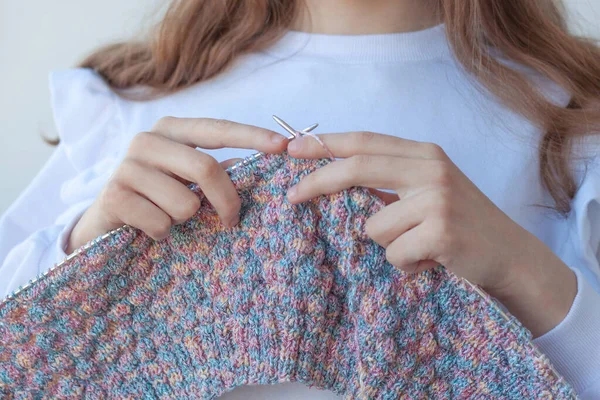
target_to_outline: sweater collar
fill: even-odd
[[[433,27],[418,31],[397,33],[348,35],[321,34],[296,31],[288,31],[276,42],[272,46],[262,51],[277,58],[287,58],[291,57],[309,59],[319,59],[330,62],[349,63],[398,63],[441,58],[450,52],[445,32],[445,24],[440,24]]]

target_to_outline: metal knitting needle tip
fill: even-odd
[[[278,117],[274,115],[273,114],[273,119],[283,128],[295,138],[297,135],[296,136],[296,131],[289,125],[284,121]]]
[[[318,127],[318,123],[316,123],[308,127],[301,131],[301,132],[305,132],[305,133],[309,132],[313,130],[317,127]]]
[[[297,137],[296,130],[294,129],[288,124],[280,118],[274,115],[273,114],[273,119],[282,127],[293,136],[289,136],[288,139],[293,139]],[[317,127],[318,127],[318,123],[315,123],[300,132],[307,133],[313,130]]]

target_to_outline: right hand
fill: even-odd
[[[211,156],[194,148],[214,149],[227,147],[238,148],[248,148],[267,153],[282,153],[287,147],[288,141],[286,137],[273,131],[253,126],[222,120],[199,118],[181,118],[168,117],[160,119],[150,132],[139,133],[133,138],[123,161],[116,169],[92,205],[87,209],[71,232],[66,253],[69,254],[92,239],[126,224],[141,230],[157,241],[168,236],[172,225],[182,223],[192,217],[200,207],[200,198],[186,186],[192,182],[197,184],[216,211],[221,221],[227,226],[234,226],[239,220],[241,201],[236,190],[224,169],[241,159],[231,159],[219,162]]]

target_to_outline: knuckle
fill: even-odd
[[[452,174],[451,173],[451,169],[449,165],[446,161],[440,161],[436,160],[433,172],[433,183],[438,186],[447,187],[451,185]]]
[[[200,207],[201,206],[201,202],[199,197],[192,193],[191,192],[189,196],[188,196],[180,202],[179,209],[174,217],[175,218],[180,221],[184,221],[188,219],[193,216]]]
[[[141,150],[146,149],[151,146],[156,139],[156,134],[149,132],[141,132],[136,134],[131,141],[129,148],[129,154],[137,154],[137,152]]]
[[[131,197],[131,193],[120,183],[115,179],[109,181],[99,196],[99,203],[102,208],[112,216],[116,215],[118,210],[130,201]]]
[[[233,122],[230,121],[225,119],[212,119],[212,124],[214,128],[217,132],[225,132],[231,129]]]
[[[221,165],[213,158],[209,156],[205,157],[196,157],[194,162],[192,166],[195,172],[194,176],[196,176],[198,181],[197,183],[213,180],[217,175],[220,169],[222,169]]]
[[[203,171],[207,168],[207,164],[206,157],[199,155],[196,156],[192,157],[187,161],[187,167],[192,172],[192,176],[197,178],[201,178],[204,173]]]
[[[355,133],[355,139],[358,145],[358,146],[363,147],[367,145],[372,142],[375,137],[376,133],[369,131],[360,131]]]
[[[168,127],[172,125],[176,119],[175,117],[169,116],[165,116],[161,118],[154,124],[154,125],[152,129],[154,131],[159,131],[163,130],[168,129]]]
[[[435,143],[423,143],[424,151],[425,155],[429,158],[436,159],[444,159],[446,158],[446,154],[442,147],[439,145]]]

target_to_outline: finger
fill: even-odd
[[[359,154],[371,154],[392,155],[410,158],[437,159],[447,159],[446,155],[441,147],[433,143],[416,141],[385,134],[366,132],[347,132],[343,133],[330,133],[317,135],[331,151],[335,157],[344,158]],[[297,158],[318,158],[329,157],[326,149],[313,138],[308,136],[303,136],[289,141],[288,148],[289,154]]]
[[[143,137],[143,143],[135,146],[131,146],[128,151],[127,158],[154,166],[166,172],[171,172],[189,181],[199,183],[195,180],[198,176],[198,171],[201,171],[209,165],[214,165],[216,160],[211,156],[204,152],[169,139],[157,133],[149,132],[137,135]],[[238,158],[223,161],[220,164],[226,168],[234,160],[242,160]]]
[[[243,160],[243,158],[233,158],[231,159],[225,160],[220,162],[221,166],[226,169],[227,168],[228,168]]]
[[[323,194],[333,194],[354,186],[361,186],[371,188],[381,188],[394,190],[399,193],[401,199],[411,188],[424,187],[433,180],[436,170],[431,168],[429,164],[433,160],[410,159],[399,157],[380,155],[375,156],[365,155],[358,155],[348,158],[334,161],[322,167],[303,177],[297,185],[288,192],[288,198],[290,202],[296,203],[308,200]]]
[[[169,235],[172,224],[171,217],[156,205],[141,195],[133,191],[129,191],[127,196],[123,199],[121,206],[116,211],[116,217],[120,219],[123,223],[132,226],[141,230],[149,236],[156,240],[161,240]]]
[[[160,170],[132,161],[127,161],[126,169],[124,167],[121,177],[132,190],[148,199],[169,215],[174,224],[179,224],[189,219],[199,209],[201,201],[192,191],[183,184],[170,177]]]
[[[189,180],[181,177],[171,172],[165,171],[164,171],[167,175],[187,186],[193,182]],[[228,160],[222,161],[220,162],[221,166],[225,169],[233,165],[242,160],[244,159],[240,158],[234,158]]]
[[[173,141],[154,133],[149,133],[149,138],[146,149],[130,149],[129,159],[155,167],[169,174],[174,174],[187,181],[196,183],[217,212],[221,220],[225,225],[230,226],[235,225],[241,204],[238,194],[229,176],[223,167],[223,163],[219,163],[211,156],[203,152]],[[227,160],[226,165],[233,160]]]
[[[409,230],[389,244],[386,250],[386,259],[393,265],[409,273],[417,273],[439,265],[437,261],[432,259],[434,243],[428,230],[427,224],[423,223]]]
[[[286,149],[288,141],[287,137],[271,130],[221,119],[199,118],[183,118],[168,117],[160,119],[151,130],[172,140],[189,146],[207,149],[214,149],[227,147],[236,148],[248,148],[269,153],[280,153]]]
[[[133,160],[159,168],[173,178],[186,185],[197,180],[198,176],[198,172],[205,168],[210,164],[214,164],[212,157],[203,152],[171,140],[159,134],[149,132],[138,135],[143,143],[131,146],[128,151],[127,158]],[[226,160],[220,163],[223,168],[227,168],[234,160],[242,160],[237,158]]]
[[[395,240],[400,236],[411,229],[422,223],[428,215],[428,211],[433,208],[434,196],[428,195],[425,193],[414,195],[388,205],[367,219],[365,229],[368,236],[383,247],[386,248]]]

